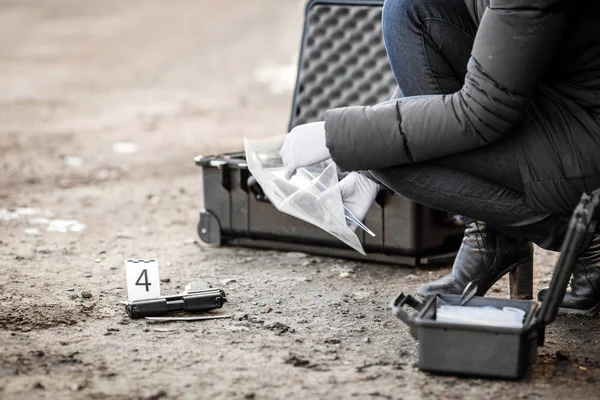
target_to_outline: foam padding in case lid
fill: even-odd
[[[309,122],[322,120],[326,109],[354,105],[372,105],[389,99],[396,88],[396,83],[390,67],[383,42],[381,27],[382,6],[378,5],[316,4],[307,11],[305,30],[302,46],[301,57],[290,127]]]

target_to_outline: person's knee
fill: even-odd
[[[415,10],[419,5],[419,0],[386,0],[383,7],[382,16],[382,27],[384,36],[396,33],[398,27],[404,27],[409,25],[414,19]]]
[[[439,15],[456,12],[456,8],[462,6],[464,7],[463,0],[442,1],[438,0],[385,0],[382,13],[382,18],[384,34],[400,27],[419,26],[423,20]]]
[[[444,2],[437,0],[385,0],[382,17],[385,26],[397,25],[404,25],[417,22],[422,19],[427,10],[434,8],[444,7]]]
[[[394,40],[400,40],[409,32],[415,32],[421,29],[422,21],[432,15],[437,14],[441,8],[448,7],[446,2],[438,0],[385,0],[382,13],[382,27],[384,38],[388,38]]]

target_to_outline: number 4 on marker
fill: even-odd
[[[143,269],[143,270],[135,283],[136,286],[145,286],[147,293],[149,290],[149,286],[152,284],[148,282],[148,280],[147,269]],[[143,276],[144,280],[143,282],[140,282]]]

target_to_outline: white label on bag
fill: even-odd
[[[133,259],[125,261],[126,277],[127,282],[128,298],[129,302],[137,300],[150,299],[160,297],[160,283],[158,266],[158,262],[154,260]]]

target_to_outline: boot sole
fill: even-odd
[[[479,289],[476,294],[478,296],[485,296],[485,295],[494,284],[507,274],[519,268],[524,265],[530,261],[526,261],[520,263],[514,264],[510,266],[498,274],[484,290]],[[417,295],[423,298],[424,298],[428,297],[422,294],[417,292]],[[449,294],[447,293],[436,293],[439,294]]]
[[[558,312],[560,314],[577,315],[589,317],[598,317],[600,313],[600,302],[599,304],[587,310],[583,310],[571,308],[559,308]]]

